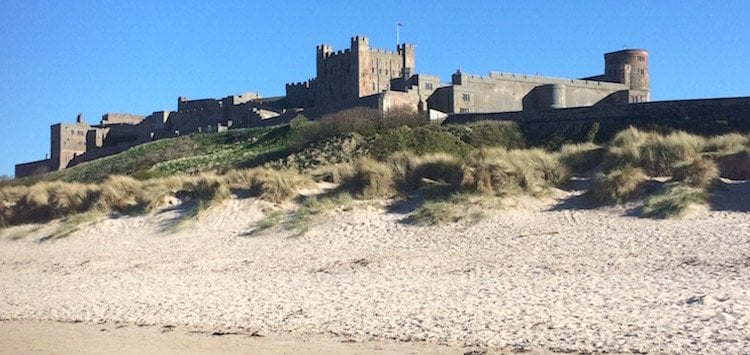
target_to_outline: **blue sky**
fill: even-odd
[[[0,174],[13,175],[13,164],[41,159],[49,152],[49,126],[60,121],[72,122],[80,111],[89,123],[97,123],[105,112],[147,114],[159,110],[175,110],[178,95],[191,99],[218,98],[247,91],[259,92],[264,96],[284,95],[284,83],[302,81],[314,76],[315,45],[328,42],[335,50],[348,48],[350,36],[367,35],[373,48],[395,49],[395,23],[402,22],[401,41],[416,44],[416,72],[438,75],[446,82],[457,68],[474,75],[497,71],[577,78],[603,72],[603,53],[626,48],[643,48],[649,51],[652,100],[715,97],[750,96],[750,71],[745,67],[750,61],[750,1],[388,1],[357,2],[353,1],[69,1],[5,0],[0,3],[0,122],[5,131],[0,140]]]

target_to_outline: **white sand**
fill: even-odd
[[[487,212],[489,217],[474,225],[451,224],[434,227],[418,227],[402,224],[403,214],[385,212],[382,207],[362,205],[350,211],[335,211],[301,238],[279,231],[253,236],[246,235],[262,215],[263,202],[252,199],[228,201],[177,232],[163,230],[178,213],[172,210],[151,216],[103,219],[61,240],[38,241],[56,229],[55,222],[44,226],[22,226],[0,230],[0,319],[100,322],[165,326],[191,329],[338,337],[360,341],[396,340],[505,351],[528,349],[560,351],[685,353],[741,353],[750,350],[750,229],[748,184],[739,184],[715,197],[715,210],[697,209],[686,219],[659,221],[629,216],[623,208],[581,209],[574,195],[564,195],[567,200],[525,204],[519,208]],[[556,211],[559,202],[568,208]]]

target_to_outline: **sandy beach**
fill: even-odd
[[[47,240],[59,222],[0,229],[0,347],[34,354],[34,347],[13,334],[33,334],[33,329],[48,329],[33,339],[54,337],[56,328],[74,349],[89,349],[71,333],[88,331],[113,334],[119,331],[146,332],[164,346],[158,353],[173,352],[169,344],[201,353],[202,346],[217,341],[219,352],[294,353],[301,352],[338,353],[464,353],[469,351],[508,352],[719,353],[743,353],[750,349],[750,225],[747,210],[750,184],[737,182],[714,194],[711,208],[695,208],[685,219],[655,220],[636,217],[637,206],[591,208],[574,192],[561,191],[544,200],[518,199],[507,201],[505,208],[486,211],[486,218],[474,224],[455,223],[423,228],[404,223],[405,213],[387,208],[388,202],[357,202],[352,209],[332,211],[301,236],[275,228],[261,233],[251,233],[270,205],[256,199],[232,199],[203,213],[198,220],[171,227],[180,210],[165,210],[148,216],[124,216],[97,219],[66,238]],[[139,333],[124,333],[131,343],[138,344]],[[316,348],[299,348],[310,341]],[[189,340],[199,334],[206,340]]]

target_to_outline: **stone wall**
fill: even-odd
[[[145,117],[145,116],[126,113],[107,113],[102,116],[101,125],[104,126],[112,124],[137,124],[141,122]]]
[[[46,159],[37,161],[19,164],[15,164],[15,177],[17,178],[40,174],[52,171],[57,169],[53,166],[55,165],[52,159]]]
[[[489,76],[478,76],[466,74],[459,71],[452,76],[452,85],[440,89],[429,99],[430,107],[448,113],[485,112],[504,112],[572,107],[591,106],[608,99],[609,103],[627,103],[628,94],[610,98],[613,93],[627,91],[631,88],[624,84],[599,81],[579,80],[528,75],[492,72]]]
[[[733,132],[750,132],[750,97],[667,101],[629,104],[625,105],[604,105],[589,107],[543,110],[526,112],[476,113],[451,114],[443,124],[465,124],[482,121],[512,121],[521,126],[527,138],[534,144],[541,144],[559,138],[561,132],[577,128],[588,129],[596,122],[600,127],[597,139],[605,142],[618,131],[631,125],[646,128],[655,128],[667,130],[676,129],[699,134],[712,135]]]

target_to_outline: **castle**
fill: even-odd
[[[51,126],[50,153],[47,159],[15,165],[15,176],[20,177],[67,168],[83,162],[118,153],[136,145],[154,140],[198,132],[211,132],[237,128],[257,127],[287,123],[299,114],[314,119],[326,114],[356,107],[373,108],[384,112],[399,108],[420,112],[430,119],[446,118],[449,114],[530,111],[604,105],[619,105],[649,101],[648,53],[644,50],[630,49],[604,54],[605,66],[603,74],[580,79],[571,79],[493,72],[486,76],[471,75],[458,71],[452,75],[450,83],[441,83],[439,76],[415,73],[415,45],[401,43],[392,51],[370,48],[367,37],[356,36],[351,39],[351,48],[334,52],[330,44],[316,46],[316,77],[303,82],[285,84],[285,96],[265,98],[254,92],[217,99],[190,100],[179,96],[176,111],[158,111],[146,116],[118,113],[105,113],[98,125],[88,125],[80,114],[74,124],[60,123]]]

